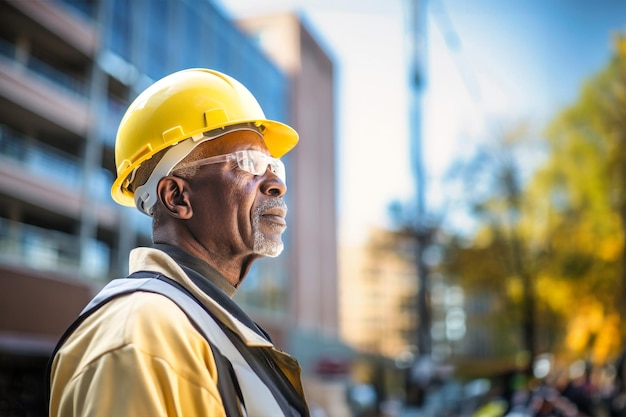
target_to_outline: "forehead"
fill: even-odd
[[[262,137],[257,133],[245,130],[243,131],[237,131],[229,133],[216,139],[205,142],[199,145],[192,153],[193,156],[205,158],[212,156],[230,153],[240,150],[244,150],[251,149],[267,151],[267,147]]]

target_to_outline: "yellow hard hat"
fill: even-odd
[[[164,77],[143,91],[130,105],[120,123],[116,137],[115,154],[117,177],[113,184],[111,192],[112,198],[119,204],[130,207],[136,206],[150,216],[155,201],[156,181],[169,174],[172,168],[198,145],[204,141],[213,139],[234,130],[251,129],[261,133],[271,155],[277,159],[292,149],[298,143],[298,134],[294,129],[280,122],[267,120],[258,102],[245,86],[230,76],[210,69],[195,68],[180,71]],[[137,169],[142,163],[166,148],[176,155],[163,161],[152,171],[160,178],[154,178],[151,185],[155,190],[144,190],[145,196],[138,196],[128,188]]]

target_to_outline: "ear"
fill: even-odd
[[[173,176],[168,176],[161,179],[157,186],[157,192],[158,198],[165,208],[165,211],[172,217],[180,219],[189,219],[193,216],[193,211],[189,197],[189,183],[184,179]]]

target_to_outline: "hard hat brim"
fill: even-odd
[[[231,125],[243,123],[253,123],[262,130],[264,141],[271,155],[276,158],[280,158],[294,148],[299,140],[298,133],[291,127],[281,122],[270,120],[254,120],[250,121],[237,121]],[[114,201],[121,205],[129,207],[136,207],[135,202],[134,195],[124,184],[133,171],[139,168],[139,166],[161,150],[173,145],[169,144],[160,149],[155,151],[147,155],[128,168],[123,174],[118,176],[114,182],[111,189],[111,195]]]

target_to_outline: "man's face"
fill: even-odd
[[[190,229],[199,243],[211,253],[217,256],[278,256],[283,250],[282,234],[286,227],[285,219],[287,208],[282,197],[286,191],[285,183],[268,169],[263,175],[255,175],[239,168],[236,161],[231,161],[201,166],[189,180],[192,187],[191,201],[194,215],[190,221]],[[269,151],[259,135],[250,131],[237,131],[200,145],[192,155],[192,159],[200,159],[242,150],[257,150],[269,155]]]

